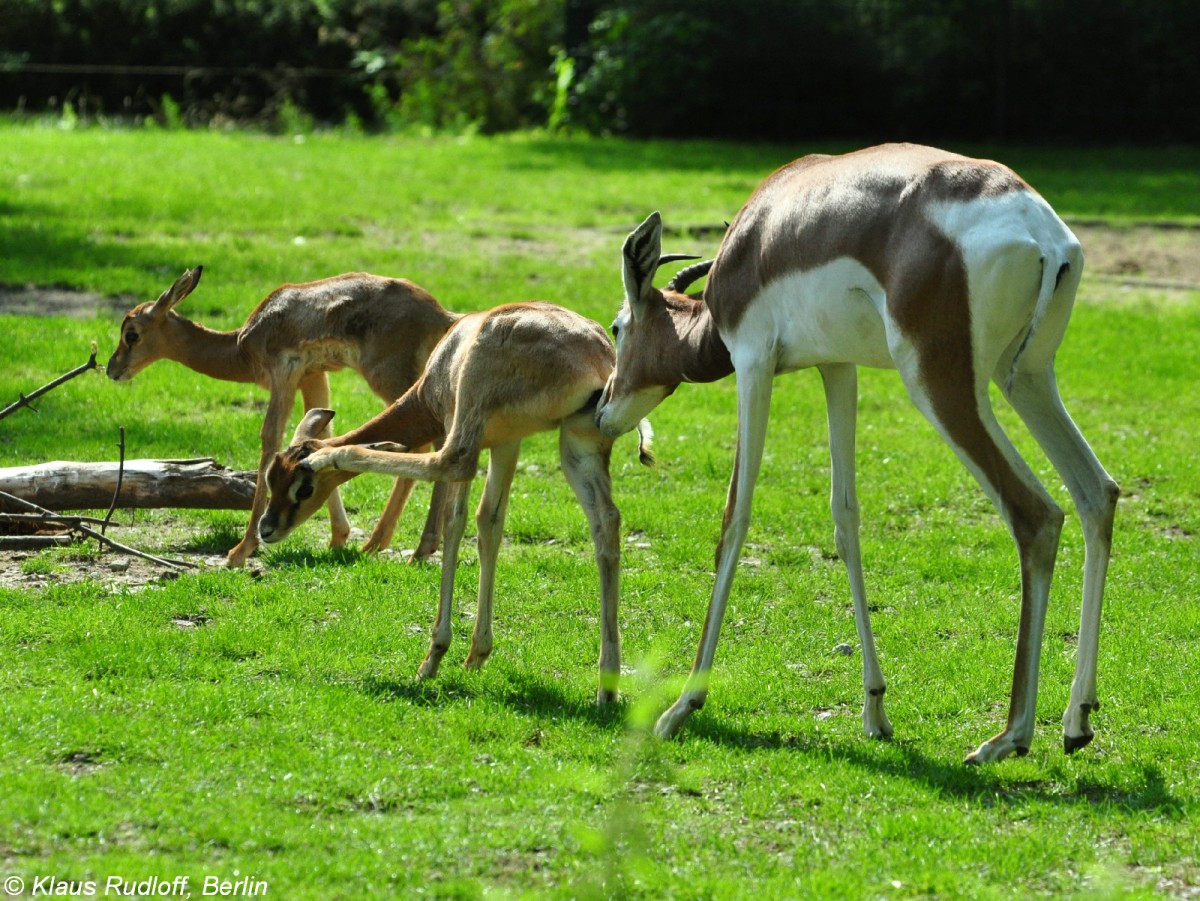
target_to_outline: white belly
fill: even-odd
[[[848,258],[841,258],[811,270],[793,273],[771,283],[750,303],[733,335],[724,336],[736,366],[743,353],[759,358],[777,340],[777,372],[790,371],[826,363],[850,363],[881,368],[895,368],[888,347],[883,315],[885,295],[881,285],[862,264]]]

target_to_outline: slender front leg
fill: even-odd
[[[442,658],[448,649],[452,638],[453,589],[460,544],[465,525],[469,481],[447,483],[447,519],[445,525],[445,542],[438,611],[428,652],[418,671],[418,679],[432,679],[436,674]]]
[[[322,371],[311,374],[300,381],[300,388],[305,411],[328,408],[330,404],[330,392],[327,372]],[[350,524],[339,492],[336,488],[330,495],[327,501],[331,532],[330,547],[342,547],[349,540]],[[332,435],[332,430],[328,426],[316,437],[327,438]]]
[[[383,513],[363,546],[363,551],[368,553],[382,550],[390,545],[399,518],[402,514],[415,483],[414,479],[401,477],[397,479],[391,492]],[[445,482],[434,482],[429,508],[420,540],[409,562],[418,563],[426,561],[436,552],[441,540],[441,529],[446,501]],[[429,445],[411,449],[417,453],[428,453]]]
[[[468,668],[480,668],[491,653],[493,646],[492,623],[496,565],[503,532],[511,486],[522,442],[518,440],[491,448],[486,482],[476,515],[480,571],[476,620],[469,653],[464,665]]]
[[[693,710],[701,708],[705,703],[717,641],[740,555],[748,530],[754,489],[761,465],[772,391],[773,364],[768,368],[765,360],[754,368],[738,369],[738,434],[735,460],[716,560],[717,569],[714,587],[693,669],[678,701],[658,719],[654,731],[658,737],[667,738],[676,734]]]
[[[415,564],[428,561],[437,550],[441,541],[442,526],[446,504],[446,482],[434,482],[429,509],[419,542],[409,562]]]
[[[835,540],[838,552],[846,567],[852,595],[857,630],[863,656],[863,678],[865,695],[862,717],[864,731],[870,738],[889,738],[893,731],[884,708],[885,684],[878,658],[871,626],[861,559],[859,531],[859,508],[856,489],[855,441],[857,402],[857,373],[854,364],[820,366],[826,396],[831,458],[831,508],[835,526]]]
[[[610,470],[611,440],[601,437],[590,416],[582,420],[565,422],[560,432],[560,456],[564,473],[587,517],[599,574],[601,609],[601,645],[599,663],[599,683],[595,703],[603,705],[617,700],[621,658],[618,611],[620,563],[620,514],[612,499]]]
[[[295,386],[273,386],[260,434],[261,444],[260,458],[256,475],[256,486],[249,519],[242,540],[226,554],[226,565],[234,568],[243,566],[259,545],[258,524],[267,506],[270,494],[266,484],[266,470],[280,447],[283,437],[283,432],[295,395]]]
[[[390,545],[399,518],[415,485],[415,480],[399,478],[395,481],[382,514],[362,547],[363,553],[374,553],[385,549]]]
[[[345,472],[364,473],[371,472],[427,481],[468,481],[475,475],[481,444],[477,438],[470,444],[453,448],[447,446],[434,453],[414,453],[392,449],[380,449],[374,446],[352,445],[322,448],[314,451],[304,462],[313,472],[332,467]]]

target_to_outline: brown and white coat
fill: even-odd
[[[784,372],[817,366],[827,397],[832,463],[832,508],[837,546],[848,570],[864,661],[864,730],[882,738],[893,732],[883,707],[884,684],[869,620],[859,548],[854,453],[858,365],[897,369],[911,398],[998,506],[1016,542],[1021,563],[1022,607],[1008,724],[967,758],[977,763],[1027,751],[1033,734],[1039,660],[1048,594],[1063,515],[997,424],[988,395],[988,381],[996,381],[1064,480],[1085,526],[1086,562],[1076,675],[1064,720],[1064,743],[1069,752],[1091,741],[1090,711],[1096,709],[1096,665],[1100,611],[1118,490],[1062,406],[1053,369],[1084,263],[1078,240],[1039,194],[1005,166],[915,145],[884,145],[845,155],[804,157],[776,171],[758,187],[726,232],[702,298],[652,287],[663,227],[656,213],[631,234],[623,250],[626,302],[616,321],[617,365],[596,413],[602,432],[613,436],[629,429],[683,381],[710,381],[737,371],[738,439],[709,612],[691,678],[679,701],[658,720],[657,733],[671,736],[704,701],[719,629],[749,522],[752,495],[763,453],[773,377]]]

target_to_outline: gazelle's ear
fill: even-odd
[[[151,309],[153,313],[162,315],[169,311],[193,291],[199,283],[203,269],[202,265],[186,270],[175,282],[172,286],[161,294]]]
[[[660,214],[656,210],[630,234],[623,245],[623,277],[626,299],[636,317],[640,307],[649,297],[653,289],[653,278],[658,267],[661,253],[662,223]]]
[[[293,446],[309,439],[318,438],[335,416],[335,412],[329,409],[313,408],[308,411],[297,426],[290,442]]]

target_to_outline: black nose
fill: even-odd
[[[275,531],[275,526],[264,518],[259,524],[258,531],[260,539],[268,542]]]

